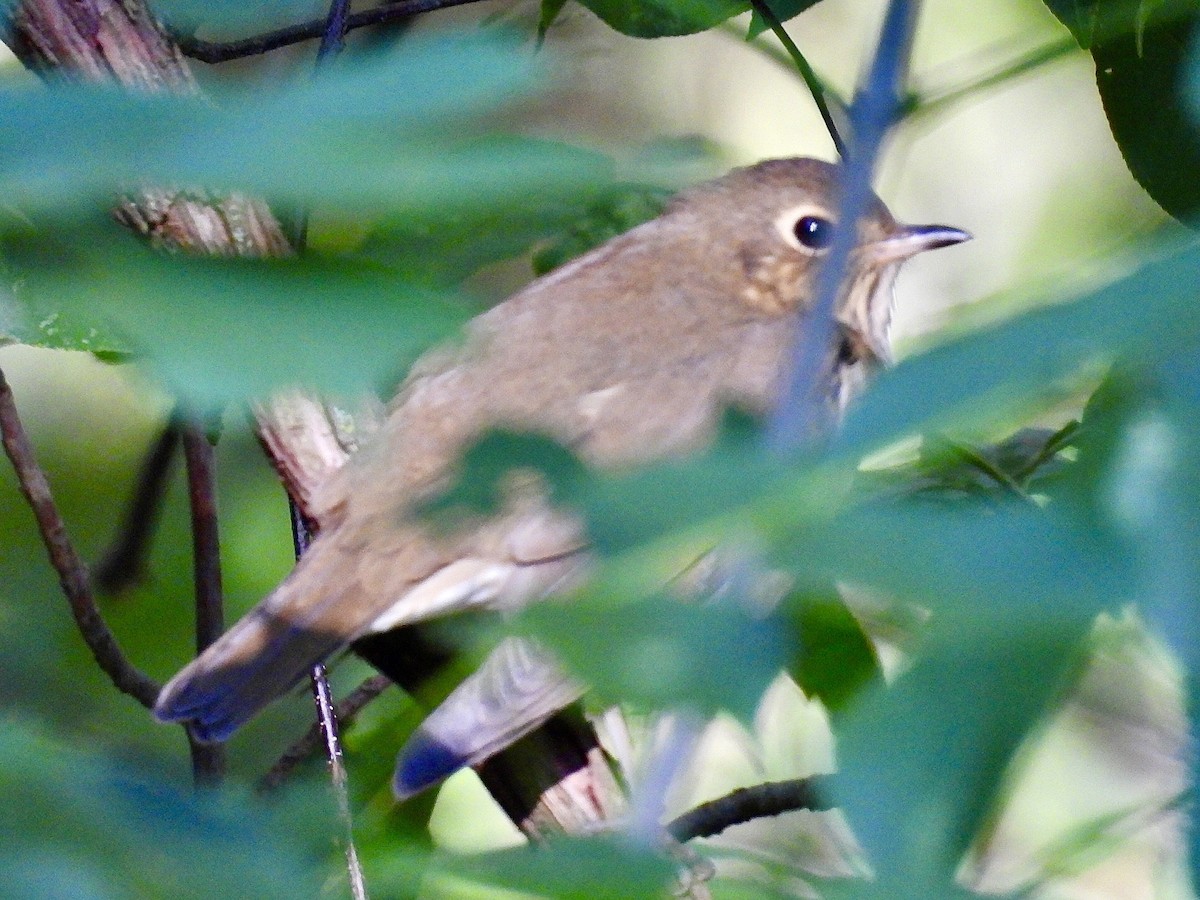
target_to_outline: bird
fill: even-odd
[[[759,162],[682,191],[655,217],[551,272],[470,321],[461,340],[426,353],[403,382],[380,429],[318,489],[309,506],[321,530],[288,578],[220,638],[169,680],[153,711],[162,722],[183,722],[199,742],[223,741],[265,706],[301,681],[315,664],[351,646],[390,677],[403,676],[406,662],[388,653],[389,635],[431,618],[480,609],[507,611],[561,592],[585,579],[591,557],[584,525],[572,511],[553,507],[540,480],[517,473],[505,484],[503,505],[493,515],[471,515],[451,529],[432,527],[419,511],[453,481],[462,453],[492,428],[532,431],[553,438],[594,468],[617,469],[687,454],[713,440],[727,406],[765,415],[780,398],[790,347],[813,301],[815,280],[837,226],[840,166],[815,159],[794,157]],[[432,716],[400,753],[395,788],[401,798],[422,790],[464,765],[477,764],[576,698],[581,688],[527,641],[509,639]],[[968,233],[943,225],[904,225],[874,196],[861,220],[836,308],[838,344],[825,393],[831,405],[842,410],[872,372],[891,361],[889,337],[895,276],[902,262],[923,251],[965,242]]]

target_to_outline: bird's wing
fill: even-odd
[[[508,638],[492,652],[482,666],[457,687],[424,721],[399,753],[393,786],[397,799],[404,799],[425,790],[464,766],[476,765],[519,739],[580,696],[584,689],[566,674],[549,653],[527,640]]]

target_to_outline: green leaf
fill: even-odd
[[[933,505],[910,498],[899,501],[869,501],[822,521],[798,520],[774,503],[771,511],[756,510],[756,518],[771,548],[772,560],[794,574],[802,584],[818,588],[831,581],[846,581],[928,606],[944,615],[978,615],[981,609],[995,616],[1089,616],[1130,596],[1134,585],[1129,547],[1091,533],[1059,509],[1042,509],[1031,503]]]
[[[672,191],[648,185],[620,184],[578,197],[514,197],[493,205],[461,210],[437,210],[433,216],[406,215],[389,218],[377,226],[358,252],[367,257],[401,269],[420,282],[438,286],[457,285],[486,265],[521,255],[541,243],[533,258],[533,270],[540,275],[659,214]]]
[[[55,306],[53,299],[45,297],[32,297],[26,292],[23,299],[31,301],[28,305],[13,305],[10,310],[0,306],[0,346],[10,342],[45,348],[91,352],[110,360],[127,356],[133,351],[129,342],[117,335],[101,328],[103,324],[93,315],[76,311],[65,312],[60,308],[43,311],[43,305]]]
[[[436,896],[493,898],[499,890],[564,900],[601,900],[659,896],[670,888],[676,866],[662,856],[606,836],[555,840],[535,847],[524,847],[467,856],[439,855],[428,861],[425,857],[393,855],[372,878],[372,891],[383,890],[386,896],[409,896],[421,876],[428,878]]]
[[[577,493],[581,482],[588,477],[582,462],[573,453],[551,439],[539,435],[498,429],[485,434],[463,454],[460,475],[449,489],[423,505],[420,512],[435,519],[454,511],[476,514],[496,514],[502,509],[504,498],[504,478],[512,469],[533,469],[545,477],[551,498],[560,502],[567,500]]]
[[[503,474],[513,469],[533,469],[544,475],[552,500],[583,512],[593,546],[607,554],[616,554],[671,533],[721,515],[763,493],[792,470],[788,464],[764,452],[754,421],[739,413],[732,411],[711,448],[681,460],[670,460],[619,472],[598,472],[587,469],[576,456],[551,439],[538,435],[496,430],[484,436],[466,451],[455,485],[423,507],[427,515],[440,516],[456,506],[473,513],[496,513],[501,506]]]
[[[748,0],[579,0],[584,5],[611,27],[624,34],[636,37],[650,38],[691,34],[709,29],[734,16],[746,12],[748,8]]]
[[[1145,361],[1167,359],[1200,345],[1200,250],[1193,246],[1154,259],[1132,273],[1076,300],[1035,310],[994,327],[957,340],[910,359],[884,374],[849,412],[844,429],[834,445],[840,452],[857,453],[873,450],[921,429],[979,426],[994,421],[999,413],[1026,414],[1070,396],[1111,362],[1123,358]]]
[[[1200,351],[1193,352],[1129,377],[1121,404],[1110,414],[1111,456],[1096,485],[1097,504],[1107,525],[1131,541],[1135,549],[1140,602],[1148,622],[1178,655],[1194,677],[1200,676],[1200,522],[1195,511],[1200,508],[1200,432],[1195,424],[1200,413]]]
[[[887,690],[879,690],[845,717],[838,741],[841,770],[835,778],[834,798],[842,806],[877,873],[877,884],[868,896],[909,897],[965,896],[953,884],[960,859],[994,801],[1014,752],[1064,686],[1064,678],[1073,668],[1088,620],[1035,622],[1011,618],[1005,626],[968,629],[949,637]]]
[[[112,236],[102,224],[97,230],[58,234],[62,242],[48,238],[12,237],[3,248],[11,271],[17,275],[16,297],[28,309],[57,308],[68,321],[106,323],[149,360],[157,374],[175,394],[207,409],[235,400],[263,396],[275,388],[300,382],[345,395],[394,382],[420,351],[450,335],[469,314],[469,307],[448,297],[413,288],[401,274],[377,266],[316,258],[269,260],[192,257],[153,252],[130,237]]]
[[[792,604],[795,626],[801,645],[796,661],[790,669],[792,676],[808,697],[819,698],[831,713],[841,713],[867,686],[881,678],[879,663],[872,645],[858,621],[840,598],[808,595],[794,598]]]
[[[66,216],[89,212],[118,192],[143,183],[183,185],[217,191],[242,190],[299,205],[323,203],[361,215],[372,212],[469,210],[525,196],[577,195],[608,170],[604,158],[548,142],[491,136],[488,124],[498,105],[530,92],[536,70],[512,40],[458,37],[406,42],[405,53],[344,62],[276,91],[245,90],[212,97],[125,93],[111,87],[70,84],[0,91],[0,118],[9,125],[0,138],[0,196],[25,212]]]
[[[649,185],[616,185],[602,197],[574,215],[558,232],[550,242],[535,253],[533,263],[535,272],[541,275],[659,215],[673,192],[668,189]]]
[[[53,740],[19,719],[6,718],[0,725],[0,789],[9,807],[0,821],[0,865],[6,896],[99,898],[145,896],[204,898],[213,896],[279,898],[319,895],[327,875],[316,848],[331,840],[335,818],[322,798],[317,805],[296,797],[272,814],[233,796],[188,796],[138,773],[126,762],[118,766]]]
[[[652,709],[687,708],[708,716],[724,709],[745,721],[751,720],[764,691],[794,654],[788,629],[782,617],[758,617],[728,602],[702,604],[659,596],[636,600],[587,588],[569,603],[540,603],[517,616],[518,629],[542,642],[604,702],[633,702]]]
[[[1200,181],[1194,175],[1200,168],[1200,124],[1189,112],[1185,96],[1188,53],[1200,19],[1200,4],[1193,0],[1046,0],[1049,7],[1072,32],[1083,48],[1091,50],[1095,63],[1098,88],[1113,135],[1133,175],[1154,200],[1176,218],[1193,221],[1200,212]]]
[[[566,0],[542,0],[537,32],[539,42],[543,42],[548,31],[560,14],[566,3]]]

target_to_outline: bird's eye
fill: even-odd
[[[794,229],[794,233],[801,246],[814,251],[826,249],[831,242],[834,230],[834,224],[827,219],[813,215],[806,215],[797,220]]]

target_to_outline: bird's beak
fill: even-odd
[[[871,248],[871,256],[879,265],[905,260],[921,252],[957,244],[971,239],[971,235],[963,230],[941,225],[918,225],[914,226],[899,226],[896,232],[884,239],[873,244]]]

